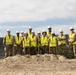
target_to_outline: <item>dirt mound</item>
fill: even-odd
[[[67,60],[67,58],[63,56],[59,55],[56,56],[58,57],[59,61],[63,61]]]
[[[35,55],[29,56],[31,55],[27,56],[24,56],[18,55],[10,57],[8,57],[2,60],[4,61],[2,61],[3,63],[12,64],[12,63],[15,64],[24,64],[28,62],[34,63],[38,62],[42,62],[47,61],[45,62],[50,61],[55,61],[59,60],[62,61],[67,59],[63,56],[50,54],[46,54],[44,55]]]
[[[0,75],[76,75],[76,60],[75,59],[71,60],[67,60],[64,56],[55,55],[51,54],[52,55],[48,54],[44,54],[46,55],[39,55],[25,56],[18,55],[10,57],[4,58],[6,59],[1,59],[0,62]]]

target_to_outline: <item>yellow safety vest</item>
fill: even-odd
[[[24,37],[22,36],[19,37],[23,40]]]
[[[6,42],[5,40],[6,44],[12,44],[13,42],[13,36],[11,34],[10,37],[7,35],[5,36],[6,40]]]
[[[33,35],[28,32],[28,35],[31,39],[32,36]]]
[[[50,40],[50,47],[56,47],[56,37],[54,36],[53,38],[51,35]]]
[[[26,40],[26,36],[23,41],[23,47],[27,47],[25,46],[29,47],[30,45],[30,38],[28,36]]]
[[[22,40],[20,36],[19,39],[16,35],[15,40],[15,42],[19,45],[20,45]],[[16,45],[15,44],[15,46],[16,46]]]
[[[74,41],[75,33],[69,34],[69,41],[72,42],[72,44],[76,44],[76,41]],[[73,41],[74,41],[74,42]]]
[[[48,46],[48,37],[47,36],[43,37],[42,35],[41,40],[41,45],[44,46]]]
[[[60,40],[58,41],[58,45],[65,44],[66,44],[66,40],[64,34],[63,36],[59,36],[60,39],[64,39],[65,40]]]
[[[32,37],[31,38],[31,47],[36,47],[37,45],[37,41],[36,36]]]
[[[53,35],[51,33],[47,32],[47,37],[51,37]]]
[[[40,38],[38,37],[37,36],[38,40],[38,47],[41,46],[41,36]]]

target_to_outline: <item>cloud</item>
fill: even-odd
[[[5,30],[10,29],[20,29],[25,28],[29,28],[29,26],[25,25],[19,25],[21,26],[17,25],[19,26],[15,25],[16,26],[12,25],[0,25],[0,29],[7,29]]]
[[[62,29],[64,32],[64,34],[69,34],[70,30],[70,27],[73,27],[75,30],[76,33],[76,25],[75,24],[73,25],[50,25],[51,27],[52,27],[52,31],[53,31],[57,34],[59,34],[59,30]],[[37,34],[38,31],[42,32],[44,30],[48,31],[48,27],[49,25],[44,26],[38,27],[36,28],[35,26],[34,30]]]
[[[0,0],[0,22],[5,22],[14,21],[12,22],[17,21],[38,21],[45,20],[50,18],[54,19],[55,18],[68,18],[73,17],[71,18],[76,18],[76,13],[75,15],[76,11],[76,0]]]

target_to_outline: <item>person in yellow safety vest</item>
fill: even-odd
[[[28,33],[27,32],[23,33],[26,35],[24,35],[23,44],[23,48],[24,56],[26,54],[30,54],[30,43],[31,41],[29,37],[28,38]]]
[[[22,55],[22,39],[21,39],[19,31],[16,31],[16,36],[14,38],[14,55],[18,54]]]
[[[49,54],[56,54],[57,44],[57,37],[56,37],[54,32],[52,30],[51,34],[53,35],[49,38]]]
[[[22,42],[23,44],[24,35],[24,32],[22,30],[20,35]],[[23,45],[22,43],[22,51],[23,49]],[[23,53],[22,52],[22,54],[23,54]]]
[[[48,30],[47,34],[48,38],[51,36],[51,32],[52,28],[49,26],[48,25]]]
[[[74,31],[74,28],[72,27],[70,27],[70,31],[69,38],[69,44],[71,48],[71,51],[75,58],[76,56],[76,35]]]
[[[74,56],[76,57],[76,32],[75,34],[75,38],[73,44],[74,44],[73,47]]]
[[[48,41],[47,32],[44,30],[43,30],[41,38],[41,42],[42,54],[48,54]]]
[[[6,34],[3,40],[4,48],[5,53],[5,57],[12,56],[13,54],[13,35],[11,35],[11,33],[10,29],[7,29],[7,36]]]
[[[32,27],[29,27],[28,37],[29,35],[30,39],[32,35]]]
[[[31,44],[31,55],[35,55],[37,52],[37,38],[34,31],[32,31]]]
[[[58,44],[59,54],[62,55],[67,56],[67,51],[66,42],[66,38],[64,34],[62,29],[59,30],[60,34],[57,39],[58,40]]]
[[[41,34],[38,30],[37,35],[37,54],[40,54],[41,52]]]
[[[22,30],[20,36],[23,41],[24,36],[24,32]]]

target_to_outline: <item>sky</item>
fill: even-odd
[[[74,28],[76,32],[76,0],[0,0],[0,36],[2,37],[7,33],[7,29],[10,29],[11,30],[11,34],[14,35],[16,35],[16,31],[25,31],[23,32],[28,31],[29,26],[31,26],[36,33],[39,31],[42,32],[42,30],[46,30],[47,32],[48,26],[51,26],[52,27],[52,31],[53,31],[57,34],[59,34],[59,30],[62,29],[66,35],[67,33],[68,35],[70,27],[74,27]]]

